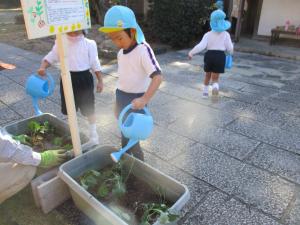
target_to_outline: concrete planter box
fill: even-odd
[[[75,179],[89,169],[99,170],[113,163],[110,157],[110,153],[117,150],[111,147],[103,146],[105,147],[99,147],[84,154],[61,165],[59,171],[58,175],[69,187],[71,195],[77,207],[93,220],[98,225],[130,225],[120,218],[120,217],[94,197],[79,184],[77,183]],[[159,186],[166,191],[166,199],[174,203],[170,209],[173,212],[179,212],[190,198],[190,194],[186,186],[181,184],[177,181],[155,169],[143,162],[134,158],[127,154],[123,156],[126,160],[125,165],[131,166],[134,161],[134,165],[131,172],[139,179],[145,182],[153,188]],[[153,224],[156,225],[161,225],[158,221]],[[171,223],[176,225],[176,222]]]

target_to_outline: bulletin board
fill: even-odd
[[[61,33],[65,33],[78,30],[87,29],[91,27],[90,13],[88,0],[21,0],[21,2],[28,38],[31,39],[43,37],[57,34]]]

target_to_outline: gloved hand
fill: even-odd
[[[56,150],[48,150],[42,153],[41,154],[41,161],[38,167],[49,168],[59,165],[65,161],[68,157],[67,150],[63,149],[60,149]]]

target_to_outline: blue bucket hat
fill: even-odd
[[[212,12],[210,18],[210,24],[211,30],[216,32],[220,32],[228,30],[231,26],[231,24],[230,22],[225,20],[226,14],[221,10],[219,9]]]
[[[223,10],[224,8],[224,4],[223,0],[218,0],[215,4],[215,6],[218,8],[216,9],[220,9]]]
[[[124,6],[112,6],[106,13],[104,19],[104,26],[98,30],[105,33],[109,33],[123,30],[128,28],[132,28],[136,30],[136,34],[135,38],[138,44],[139,44],[145,41],[145,38],[143,33],[141,29],[136,20],[134,12],[129,8]]]

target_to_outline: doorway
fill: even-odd
[[[255,25],[257,21],[258,18],[257,17],[259,8],[259,0],[246,0],[243,14],[242,18],[241,35],[244,36],[253,37],[251,36],[255,35]]]

